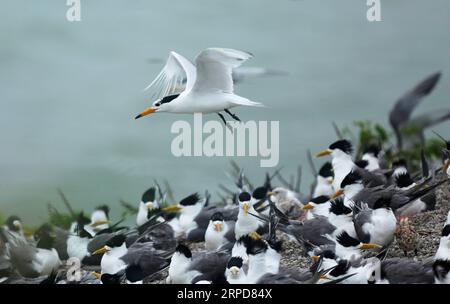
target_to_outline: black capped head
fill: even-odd
[[[326,250],[325,250],[319,254],[319,256],[323,256],[324,258],[331,259],[335,260],[337,256],[336,255],[334,251],[328,249]]]
[[[8,217],[5,223],[9,230],[18,232],[19,231],[22,229],[22,224],[21,219],[17,216],[13,215],[13,216]]]
[[[320,176],[325,178],[332,177],[334,176],[333,172],[332,165],[330,162],[327,162],[323,164],[319,171],[319,174]]]
[[[144,203],[153,202],[155,201],[156,193],[156,188],[154,187],[152,187],[150,188],[144,192],[141,198],[141,201]]]
[[[274,250],[279,253],[282,251],[283,245],[282,247],[283,241],[281,240],[277,241],[270,241],[268,242],[270,247]]]
[[[363,154],[371,154],[376,157],[378,157],[379,153],[380,153],[381,149],[378,145],[371,145],[364,149]]]
[[[125,275],[127,280],[133,283],[141,281],[146,277],[144,272],[140,266],[138,265],[129,265],[125,270]]]
[[[359,246],[361,242],[358,240],[352,237],[345,231],[344,231],[336,237],[337,242],[341,245],[345,247],[357,247]]]
[[[346,186],[355,184],[362,183],[362,176],[356,171],[354,170],[347,174],[347,175],[342,181],[340,186],[342,190],[343,189],[346,187]]]
[[[197,192],[188,196],[180,201],[180,205],[185,206],[191,206],[196,204],[200,201],[200,197]]]
[[[367,167],[369,163],[368,162],[367,160],[359,160],[355,162],[355,165],[359,167],[359,168],[363,168],[363,169]]]
[[[267,251],[268,247],[265,241],[261,239],[256,239],[249,238],[246,245],[246,253],[249,255],[256,255],[261,253],[265,253]]]
[[[395,161],[392,164],[392,169],[395,169],[401,167],[405,167],[406,169],[407,165],[406,160],[404,159],[399,159]]]
[[[164,104],[168,103],[177,98],[180,94],[172,94],[174,95],[170,95],[166,96],[155,102],[154,102],[153,106],[155,107],[159,107],[163,104]]]
[[[266,187],[259,187],[255,189],[252,194],[253,198],[257,200],[261,200],[266,198],[268,192]]]
[[[228,262],[227,264],[227,268],[230,269],[232,267],[242,268],[243,264],[243,259],[240,257],[231,257]]]
[[[330,150],[334,150],[338,149],[348,154],[350,154],[353,152],[353,148],[351,142],[347,140],[343,139],[345,140],[339,140],[330,145],[329,148]]]
[[[191,258],[192,257],[192,253],[190,249],[185,245],[180,243],[176,248],[175,251],[184,256],[187,258]]]
[[[212,222],[219,221],[223,221],[224,219],[224,217],[222,213],[221,212],[217,212],[213,214],[210,219]]]
[[[85,226],[83,225],[88,225],[91,221],[89,217],[85,216],[83,212],[80,212],[77,218],[77,222],[78,226],[83,227]]]
[[[340,260],[336,266],[333,270],[329,272],[329,276],[330,275],[334,277],[338,277],[346,274],[348,271],[350,267],[350,265],[349,261],[345,260]]]
[[[243,192],[239,194],[239,198],[238,196],[240,202],[246,202],[251,200],[251,197],[249,193],[247,192]]]
[[[395,177],[395,180],[396,184],[399,188],[403,188],[408,187],[414,183],[409,173],[407,172],[403,172],[399,174]]]
[[[102,205],[98,206],[94,209],[97,211],[103,211],[105,214],[107,218],[109,218],[109,214],[110,210],[109,206],[105,205]]]
[[[442,231],[442,237],[448,237],[450,234],[450,224],[449,224],[445,225],[445,226]]]
[[[334,214],[337,215],[344,215],[351,214],[352,210],[352,209],[346,206],[345,207],[344,200],[342,197],[340,197],[336,199],[331,201],[330,203],[330,207],[329,211]]]
[[[328,202],[330,199],[330,197],[326,195],[320,195],[322,196],[318,196],[311,199],[310,202],[317,204],[322,204]]]
[[[121,234],[113,236],[110,240],[109,239],[106,243],[106,247],[107,246],[111,248],[116,248],[120,247],[124,244],[126,240],[126,236],[122,234]]]
[[[53,227],[49,224],[46,223],[42,225],[35,231],[34,236],[37,241],[37,243],[36,247],[38,248],[49,249],[53,248],[54,242],[56,238],[53,231]]]

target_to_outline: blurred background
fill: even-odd
[[[175,158],[169,150],[174,135],[169,132],[173,121],[180,119],[193,120],[190,115],[156,115],[136,121],[132,118],[152,101],[141,90],[159,73],[171,49],[191,59],[204,48],[215,46],[248,50],[256,56],[244,65],[286,71],[286,75],[246,79],[234,89],[238,94],[266,104],[268,108],[237,108],[235,112],[244,120],[280,120],[280,164],[286,174],[294,173],[298,164],[304,164],[303,187],[308,187],[311,179],[306,160],[306,149],[314,151],[327,147],[336,137],[331,124],[332,119],[341,127],[352,126],[353,120],[371,120],[388,127],[388,112],[398,97],[431,73],[442,70],[443,77],[433,93],[418,108],[417,112],[448,107],[450,96],[450,2],[446,0],[408,0],[382,1],[382,22],[368,22],[366,0],[306,0],[300,1],[278,0],[136,0],[132,2],[121,0],[81,0],[81,22],[68,22],[66,1],[42,0],[3,0],[0,15],[0,213],[18,214],[28,223],[39,223],[46,218],[46,204],[50,202],[59,208],[64,208],[55,189],[62,188],[72,205],[89,212],[99,204],[107,203],[114,209],[121,198],[137,204],[143,191],[153,184],[153,179],[169,181],[177,198],[207,189],[214,194],[219,183],[230,184],[224,172],[230,168],[229,158]],[[259,158],[235,158],[254,183],[262,183],[266,169],[259,167]],[[448,137],[450,123],[446,122],[433,129]]]

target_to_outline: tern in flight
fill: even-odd
[[[145,90],[152,89],[158,98],[151,107],[148,108],[135,117],[135,119],[154,113],[160,112],[179,113],[185,114],[196,113],[217,113],[220,117],[222,121],[226,124],[225,118],[221,112],[224,111],[234,119],[240,121],[238,117],[229,111],[230,108],[237,106],[262,106],[262,104],[234,94],[233,89],[232,69],[237,67],[253,56],[249,53],[233,49],[219,48],[209,48],[202,51],[195,59],[195,65],[181,55],[175,52],[171,52],[163,69],[153,81]]]

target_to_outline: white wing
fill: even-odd
[[[196,59],[196,72],[197,70],[196,80],[193,89],[201,91],[206,90],[219,90],[228,93],[232,93],[233,91],[232,69],[238,67],[245,61],[251,58],[251,54],[239,50],[220,48],[210,48],[201,52]]]
[[[196,76],[196,70],[194,65],[187,59],[181,55],[175,52],[171,52],[164,67],[158,75],[144,90],[144,91],[152,89],[154,97],[159,98],[181,92],[188,89],[190,90],[195,82]]]

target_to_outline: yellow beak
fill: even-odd
[[[175,204],[164,208],[162,208],[162,211],[169,212],[177,212],[181,210],[181,208],[177,205]]]
[[[316,154],[317,159],[319,157],[321,157],[326,156],[331,154],[333,152],[329,149],[325,149],[327,150],[324,150]]]
[[[91,224],[90,226],[94,228],[98,226],[106,224],[110,224],[110,222],[108,221],[104,221],[104,220],[102,221],[97,221]]]
[[[271,191],[267,193],[267,196],[271,196],[275,194],[275,193]]]
[[[147,204],[146,202],[146,206],[148,210],[152,210],[153,208],[153,203],[152,202],[148,202]]]
[[[155,112],[156,112],[156,109],[151,107],[146,109],[145,110],[136,116],[135,119],[136,119],[146,116]]]
[[[305,205],[304,205],[302,209],[305,210],[309,210],[314,209],[314,205],[310,203],[309,203]]]
[[[335,192],[331,198],[331,199],[335,199],[342,195],[343,193],[344,195],[344,190],[340,189],[339,190]]]
[[[219,232],[222,230],[222,226],[221,223],[215,223],[214,225],[214,229],[218,232]]]
[[[379,249],[383,247],[377,244],[368,243],[364,243],[362,244],[361,244],[359,248],[362,250],[377,249]]]
[[[101,278],[101,274],[97,272],[93,271],[92,274],[96,279],[100,280]]]
[[[230,268],[230,272],[234,275],[236,275],[239,271],[239,269],[235,266],[234,266]]]
[[[315,256],[311,256],[311,258],[314,264],[316,262],[320,259],[320,256],[313,255]]]
[[[104,254],[105,253],[109,251],[108,247],[106,246],[103,247],[93,252],[92,255]]]
[[[248,236],[254,240],[260,240],[262,238],[261,235],[260,235],[255,231],[248,234]]]
[[[242,208],[243,208],[245,215],[249,214],[248,213],[249,208],[249,204],[248,203],[244,203]]]

